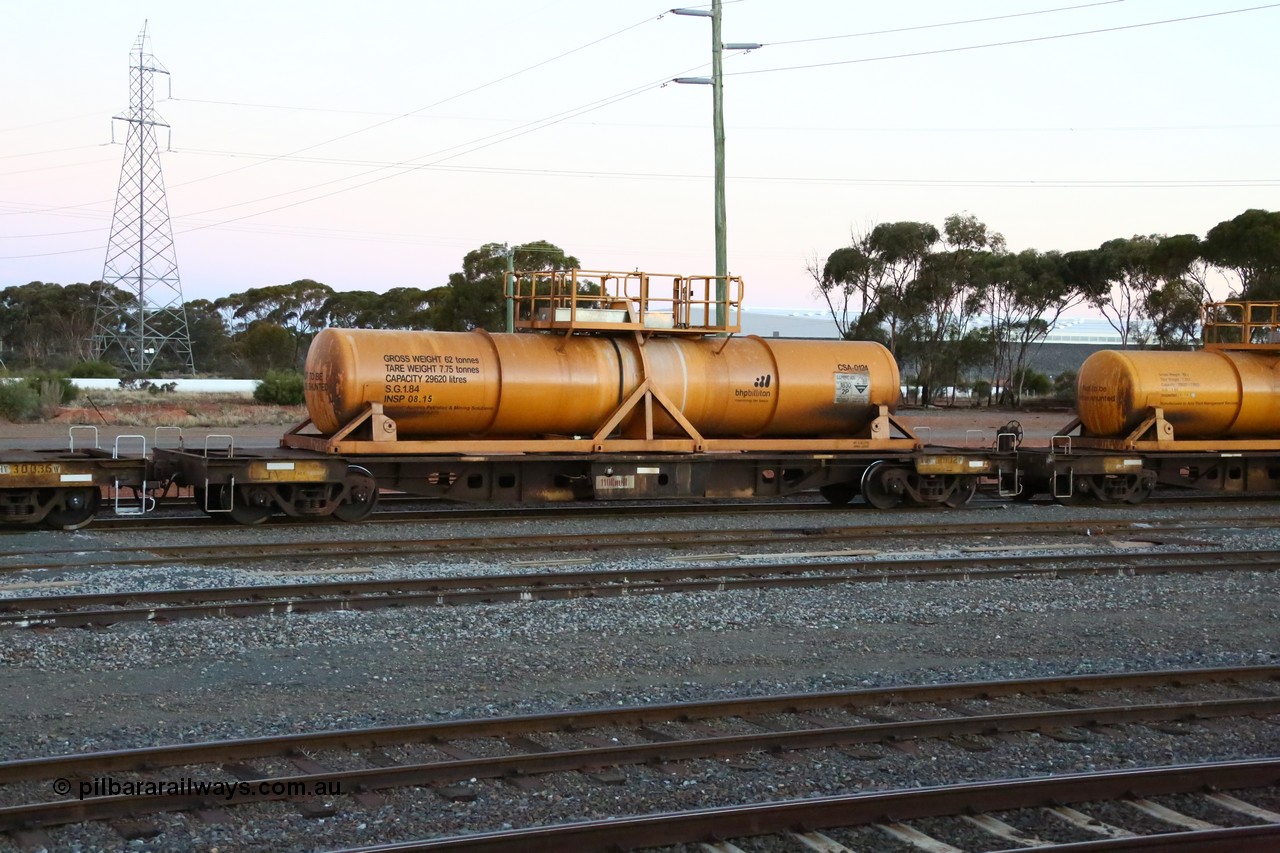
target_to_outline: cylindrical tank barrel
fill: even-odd
[[[359,415],[369,403],[382,403],[384,414],[395,420],[400,437],[450,436],[493,437],[594,434],[642,382],[644,371],[640,347],[634,338],[548,335],[325,329],[314,338],[306,360],[306,404],[314,425],[330,435]],[[654,337],[642,345],[651,381],[704,437],[802,436],[849,435],[866,427],[880,405],[895,406],[899,395],[899,373],[892,355],[881,345],[869,342],[785,340],[750,337],[720,338]],[[654,406],[654,435],[683,436],[676,421]]]
[[[1093,354],[1082,365],[1077,382],[1077,407],[1083,427],[1092,434],[1119,437],[1127,435],[1148,416],[1151,407],[1161,407],[1177,438],[1211,438],[1231,436],[1273,436],[1280,432],[1280,354],[1257,350],[1205,350],[1188,352],[1137,351],[1103,351]]]

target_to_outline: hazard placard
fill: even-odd
[[[835,389],[834,402],[838,404],[867,404],[870,399],[870,373],[834,373]]]

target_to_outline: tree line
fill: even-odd
[[[259,379],[273,371],[299,369],[312,338],[320,330],[329,326],[380,329],[500,330],[505,322],[503,279],[509,249],[504,244],[488,243],[464,255],[461,271],[451,274],[446,284],[430,289],[402,286],[379,293],[365,290],[341,291],[311,279],[249,289],[213,300],[197,299],[184,303],[193,356],[198,373]],[[93,364],[92,337],[98,305],[108,286],[102,282],[61,285],[39,281],[0,289],[0,356],[9,372],[21,373],[35,370],[96,375],[111,365]],[[547,241],[535,241],[515,248],[511,262],[519,270],[569,269],[578,266],[578,260]],[[162,375],[182,367],[170,354],[159,355],[154,372]],[[128,308],[137,304],[132,295],[113,287],[115,302]]]
[[[1109,240],[1095,249],[1066,252],[1033,250],[1008,252],[1004,238],[970,214],[948,216],[941,230],[929,223],[908,221],[880,224],[853,235],[850,245],[836,249],[824,260],[812,257],[806,267],[840,334],[847,339],[877,340],[889,347],[927,405],[939,387],[961,385],[966,377],[982,376],[985,388],[1000,388],[1005,402],[1017,403],[1035,352],[1067,310],[1084,304],[1096,310],[1119,335],[1122,347],[1184,348],[1197,338],[1202,304],[1214,300],[1211,291],[1225,289],[1231,299],[1280,300],[1280,213],[1251,209],[1210,229],[1203,239],[1193,234],[1136,236]]]
[[[1111,324],[1125,346],[1174,347],[1187,345],[1196,336],[1200,305],[1225,287],[1236,297],[1280,301],[1280,213],[1250,210],[1211,228],[1203,239],[1194,234],[1138,236],[1110,240],[1095,249],[1069,252],[1007,249],[1004,238],[972,215],[950,215],[940,228],[925,222],[898,222],[875,225],[823,259],[813,257],[806,265],[841,337],[881,341],[893,351],[903,371],[928,403],[936,390],[977,376],[1016,403],[1037,349],[1067,310],[1089,304]],[[273,371],[299,369],[313,335],[328,326],[382,329],[501,330],[505,323],[503,273],[509,264],[517,270],[573,269],[579,260],[546,240],[510,248],[489,242],[467,253],[445,284],[427,289],[403,285],[386,291],[338,291],[313,279],[253,288],[213,300],[199,299],[184,303],[196,368],[202,374],[259,378]],[[82,373],[92,358],[91,334],[104,283],[62,285],[33,282],[0,290],[0,356],[11,373],[44,370]],[[179,367],[160,358],[155,371],[163,374]],[[127,305],[130,297],[117,289],[116,302]]]

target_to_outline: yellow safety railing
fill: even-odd
[[[741,331],[742,279],[737,276],[725,276],[725,299],[716,299],[718,277],[586,270],[507,272],[507,292],[513,304],[514,326],[518,329],[595,330],[634,330],[672,334],[729,334]]]
[[[1280,348],[1280,302],[1229,301],[1207,304],[1202,308],[1203,341],[1206,348],[1253,349],[1271,349]]]

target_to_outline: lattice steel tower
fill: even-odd
[[[128,114],[113,117],[129,125],[102,280],[105,284],[100,294],[92,347],[97,358],[111,358],[117,349],[132,372],[147,373],[166,350],[172,358],[166,362],[185,372],[194,373],[192,351],[160,161],[156,127],[169,127],[154,110],[153,74],[169,74],[150,53],[146,22],[130,56],[130,106]]]

